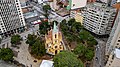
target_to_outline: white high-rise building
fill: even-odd
[[[95,3],[88,4],[86,7],[86,9],[84,13],[83,12],[84,19],[83,24],[86,29],[98,35],[105,35],[110,33],[114,20],[116,12],[116,9],[115,9],[111,7],[107,7],[107,5],[103,3],[99,3],[95,2]]]
[[[118,14],[118,15],[115,21],[115,23],[110,34],[110,36],[106,44],[106,57],[107,55],[106,66],[104,67],[119,67],[120,66],[119,61],[120,63],[120,10]]]
[[[8,36],[15,33],[24,31],[25,27],[25,23],[22,12],[19,0],[0,0],[0,37]]]

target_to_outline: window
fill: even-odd
[[[57,48],[57,46],[54,47]]]
[[[114,59],[114,55],[113,54],[112,59]]]
[[[58,40],[55,40],[55,44],[57,41]]]
[[[120,42],[120,40],[117,41]]]
[[[118,48],[116,45],[115,48]]]
[[[55,37],[56,39],[56,35],[55,33]]]
[[[19,4],[17,3],[16,3],[17,5]]]
[[[116,44],[119,45],[119,43]]]
[[[75,4],[72,5],[75,6]]]

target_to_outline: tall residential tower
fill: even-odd
[[[103,3],[99,3],[95,2],[96,3],[92,3],[87,5],[84,14],[83,12],[84,19],[83,24],[86,29],[98,35],[105,35],[110,33],[114,20],[116,12],[116,9],[112,8],[113,7],[108,7],[107,5]]]
[[[0,37],[4,37],[11,36],[9,35],[19,32],[17,33],[24,31],[25,27],[25,23],[22,12],[19,0],[0,0]]]

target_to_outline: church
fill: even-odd
[[[55,21],[54,24],[53,29],[52,29],[49,31],[48,32],[45,36],[45,41],[46,39],[45,43],[46,53],[53,55],[55,55],[59,53],[60,51],[64,50],[63,43],[64,45],[62,38],[62,34],[60,30],[59,29],[58,25],[56,25]]]

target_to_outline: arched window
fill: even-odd
[[[55,37],[56,39],[56,35],[55,33]]]

